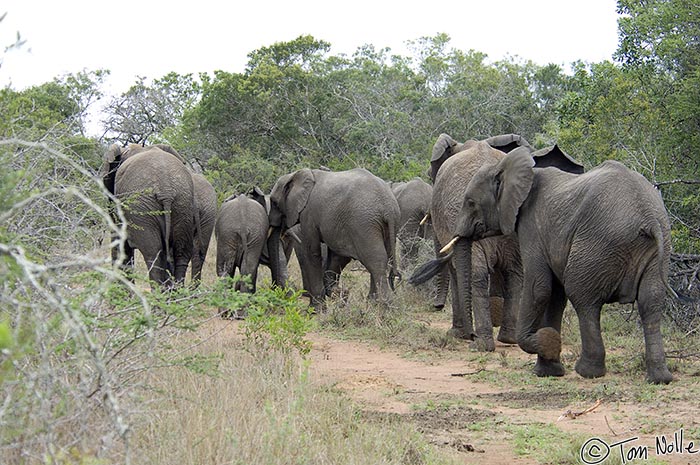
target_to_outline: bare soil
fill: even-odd
[[[700,454],[678,453],[658,456],[655,447],[657,436],[665,436],[669,442],[674,440],[674,433],[684,429],[684,447],[693,441],[692,450],[700,451],[700,399],[697,395],[700,379],[697,373],[687,376],[676,374],[678,379],[667,387],[646,387],[641,371],[636,378],[611,375],[595,380],[583,379],[570,369],[566,376],[538,387],[488,381],[490,372],[502,375],[505,370],[515,377],[536,378],[530,372],[535,357],[521,351],[518,347],[498,344],[495,353],[483,355],[470,352],[466,343],[458,350],[430,356],[413,353],[407,356],[395,350],[383,349],[366,342],[341,340],[317,333],[311,335],[313,346],[310,372],[316,382],[332,386],[346,393],[361,406],[368,421],[410,421],[435,445],[450,449],[467,463],[490,464],[540,464],[535,458],[516,454],[512,428],[535,426],[553,426],[564,432],[601,438],[609,445],[628,439],[637,438],[621,447],[647,445],[650,459],[671,464],[700,464]],[[600,400],[598,407],[573,419],[563,414],[581,412],[595,405]],[[611,456],[620,454],[620,446],[610,448]],[[445,320],[431,323],[444,328]]]

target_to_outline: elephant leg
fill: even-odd
[[[433,307],[437,309],[442,309],[445,305],[450,284],[450,271],[448,267],[443,267],[442,269],[435,278],[435,285],[436,291],[433,303]],[[437,241],[434,241],[435,250],[437,257],[441,247]]]
[[[318,310],[322,310],[325,295],[325,291],[323,281],[323,264],[320,243],[315,243],[303,245],[297,249],[297,257],[302,274],[304,285],[311,298],[311,305]]]
[[[665,295],[665,287],[655,272],[658,265],[652,264],[647,269],[640,283],[637,300],[644,332],[647,376],[647,381],[656,384],[667,384],[672,381],[673,377],[667,366],[661,333],[661,325],[663,306]]]
[[[563,314],[567,299],[564,287],[553,277],[549,303],[543,317],[540,326],[544,331],[543,339],[550,342],[549,350],[554,351],[557,343],[559,348],[556,359],[552,360],[544,357],[539,354],[534,370],[538,376],[563,376],[565,372],[564,366],[560,363],[561,341],[561,327]]]
[[[489,273],[485,257],[481,249],[478,245],[474,247],[472,262],[472,309],[474,325],[474,329],[476,336],[470,348],[480,351],[495,351],[495,345],[493,335],[493,325],[491,315],[489,285]],[[464,308],[468,314],[470,308]]]
[[[575,303],[574,306],[578,316],[582,348],[581,355],[576,363],[575,368],[576,372],[585,378],[595,378],[604,376],[606,372],[605,359],[605,349],[601,333],[600,318],[602,303],[591,303],[584,305]]]
[[[389,254],[385,247],[382,232],[376,230],[370,232],[355,244],[355,250],[357,254],[357,258],[365,267],[370,275],[370,287],[369,298],[375,300],[385,303],[389,302],[391,298],[391,291],[389,283],[388,271],[389,265]]]
[[[538,355],[535,372],[538,376],[563,376],[564,372],[563,366],[560,361],[561,343],[560,327],[544,326],[548,324],[556,324],[556,318],[550,317],[555,309],[561,305],[559,294],[564,295],[563,290],[556,289],[555,302],[552,302],[553,294],[553,275],[545,261],[533,260],[533,263],[524,263],[524,276],[517,327],[517,338],[519,346],[526,352]],[[550,313],[546,318],[545,313]]]
[[[509,273],[502,269],[500,275],[503,277],[503,302],[500,329],[497,338],[498,341],[508,344],[517,344],[517,336],[516,332],[517,316],[520,300],[520,295],[522,287],[522,278],[513,272]],[[493,299],[491,302],[493,309]]]
[[[179,254],[175,256],[174,271],[174,276],[175,284],[178,285],[184,283],[191,258],[191,254]]]
[[[338,255],[329,249],[325,261],[324,281],[325,295],[330,297],[338,284],[340,275],[344,269],[351,260],[351,258]]]
[[[251,281],[249,286],[245,285],[246,288],[244,292],[249,292],[256,293],[256,284],[258,267],[264,244],[264,243],[261,239],[259,242],[253,241],[247,245],[247,250],[244,251],[241,264],[241,275],[249,276]]]
[[[489,274],[489,303],[492,323],[495,328],[502,325],[505,289],[505,279],[503,271],[498,268]]]
[[[163,286],[167,284],[168,280],[167,261],[162,250],[158,250],[155,252],[141,250],[143,256],[148,270],[149,278],[151,281]]]

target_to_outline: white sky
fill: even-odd
[[[101,1],[95,0],[4,0],[0,4],[0,14],[7,12],[5,20],[0,23],[0,52],[13,41],[18,30],[27,43],[22,50],[5,53],[0,73],[0,87],[9,84],[16,89],[47,82],[60,75],[101,68],[111,70],[107,91],[117,94],[126,91],[138,75],[156,79],[171,71],[186,73],[219,70],[243,72],[250,51],[308,34],[331,43],[331,54],[351,54],[360,46],[371,43],[377,48],[390,47],[394,53],[408,54],[404,42],[444,32],[451,37],[450,46],[464,50],[473,49],[487,54],[492,61],[514,55],[540,64],[555,63],[567,67],[572,61],[599,62],[611,58],[618,45],[616,0],[446,0],[389,2],[378,0],[354,0],[339,2],[327,0],[199,0],[195,1],[129,0]]]

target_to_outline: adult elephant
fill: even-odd
[[[195,217],[194,187],[191,174],[179,158],[159,147],[147,147],[131,146],[124,150],[114,143],[105,154],[103,161],[102,174],[104,184],[108,190],[124,203],[124,215],[127,222],[127,240],[125,246],[125,264],[133,265],[134,250],[138,248],[144,257],[151,281],[163,284],[171,282],[183,283],[194,247]],[[113,249],[113,260],[118,256]]]
[[[444,260],[443,274],[447,270],[451,281],[453,318],[450,334],[456,337],[473,340],[472,347],[478,350],[491,351],[495,349],[492,326],[501,323],[497,339],[505,343],[516,343],[515,325],[522,274],[517,246],[512,238],[488,238],[481,241],[458,243],[450,260]],[[431,211],[431,217],[436,238],[436,248],[444,246],[453,238],[463,193],[474,174],[482,165],[497,162],[505,156],[504,152],[491,146],[488,141],[468,141],[462,144],[456,142],[448,135],[442,134],[434,145],[430,173],[434,183]],[[491,293],[503,296],[502,314],[500,318],[492,317]],[[527,144],[512,136],[513,146]],[[418,278],[414,275],[411,282],[418,282]],[[438,282],[444,283],[448,280],[444,278]]]
[[[398,203],[400,212],[400,219],[398,225],[397,236],[401,249],[401,260],[405,267],[407,261],[415,261],[418,251],[418,240],[432,238],[432,225],[428,223],[422,224],[423,220],[430,211],[432,196],[432,186],[420,178],[416,177],[409,181],[389,183]]]
[[[220,277],[227,276],[234,277],[237,268],[242,276],[247,276],[250,280],[250,285],[243,280],[239,280],[235,286],[236,290],[244,292],[255,292],[256,288],[258,265],[266,242],[269,226],[267,213],[261,204],[245,195],[237,195],[229,198],[222,204],[216,221],[215,232],[217,243],[217,259],[216,263],[217,273]]]
[[[433,147],[428,175],[434,185],[438,173],[445,161],[457,154],[473,146],[476,140],[470,140],[464,143],[456,141],[450,135],[442,133],[438,138]],[[504,275],[500,270],[492,269],[489,273],[489,289],[491,314],[494,325],[499,326],[502,319],[505,280],[508,279],[508,272]],[[441,187],[446,196],[460,195],[464,190],[475,166],[464,167],[460,163],[453,175]],[[522,136],[515,134],[505,134],[491,137],[483,140],[491,147],[504,153],[508,153],[515,148],[522,146],[531,148],[530,144]],[[451,274],[449,267],[443,267],[436,278],[437,290],[434,301],[434,308],[444,308],[449,288]],[[448,218],[447,228],[452,224],[452,219],[455,215],[456,207],[452,204],[452,208],[446,206],[447,210],[441,209],[444,213],[443,219]],[[453,325],[452,335],[471,338]],[[434,242],[436,255],[438,255],[442,245],[436,236]],[[505,335],[513,332],[509,330],[503,330],[503,340],[508,341],[512,339]],[[467,307],[467,313],[472,311]],[[447,238],[443,235],[443,241]],[[472,318],[470,313],[468,319]],[[487,343],[489,349],[491,344]]]
[[[270,225],[273,229],[271,239],[279,240],[281,233],[298,225],[301,244],[295,248],[305,286],[311,297],[312,305],[322,306],[327,290],[333,286],[342,270],[353,258],[359,260],[370,273],[370,296],[385,302],[389,300],[390,287],[387,272],[396,273],[395,250],[395,236],[400,214],[398,204],[389,187],[379,178],[364,169],[357,168],[348,171],[336,172],[314,169],[303,169],[280,177],[270,193],[271,206]],[[321,243],[327,244],[328,256],[325,266],[322,258]],[[274,247],[270,247],[271,257]]]
[[[461,199],[462,207],[454,229],[458,244],[496,235],[514,235],[518,240],[524,268],[524,279],[518,324],[518,342],[522,349],[538,356],[535,371],[538,376],[561,376],[565,372],[560,360],[561,344],[560,336],[562,315],[567,297],[577,312],[583,350],[574,368],[582,377],[591,378],[603,376],[606,372],[604,343],[601,337],[600,316],[602,304],[614,302],[627,303],[637,302],[645,336],[647,381],[654,383],[669,383],[673,378],[667,367],[660,328],[665,294],[675,295],[667,280],[670,251],[670,228],[667,214],[659,193],[646,179],[615,161],[607,161],[585,174],[575,175],[551,168],[537,169],[533,158],[527,150],[519,148],[498,162],[483,167],[474,175]]]
[[[203,175],[199,174],[192,174],[196,212],[195,217],[195,225],[194,244],[192,256],[192,264],[191,277],[193,285],[197,286],[201,280],[201,273],[207,254],[212,234],[214,229],[217,216],[218,205],[216,192],[213,187]]]

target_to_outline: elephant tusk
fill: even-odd
[[[442,254],[447,253],[451,251],[455,244],[460,238],[459,236],[455,236],[450,242],[441,249],[439,253]]]
[[[420,222],[419,225],[422,226],[427,223],[430,217],[430,212],[427,212],[426,214]]]
[[[269,227],[267,234],[267,239],[269,239],[272,234],[274,228],[273,227]]]

